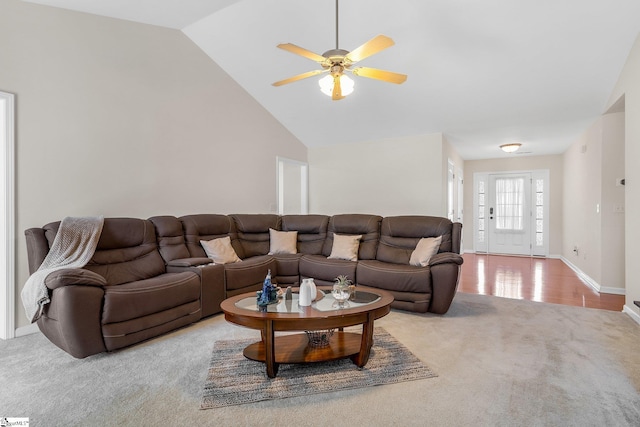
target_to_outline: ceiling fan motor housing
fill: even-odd
[[[350,52],[342,49],[333,49],[325,52],[322,56],[326,58],[325,62],[321,65],[325,68],[331,68],[333,73],[333,66],[338,65],[345,67],[347,67],[352,64],[346,57]]]

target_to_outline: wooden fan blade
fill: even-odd
[[[289,43],[285,44],[280,44],[276,46],[279,48],[290,52],[307,58],[319,63],[323,63],[326,59],[325,57],[293,44]]]
[[[360,61],[391,46],[395,44],[393,40],[386,36],[382,35],[378,35],[352,51],[346,55],[346,59],[353,63]]]
[[[352,70],[353,74],[358,76],[370,78],[384,81],[392,83],[399,84],[403,83],[407,79],[407,75],[397,73],[383,70],[365,67],[359,67]]]
[[[312,71],[297,75],[280,81],[276,82],[271,85],[275,86],[279,86],[294,82],[300,80],[310,77],[312,77],[322,73],[326,71],[324,70],[315,70],[313,71]]]
[[[341,87],[340,75],[335,75],[334,78],[334,85],[332,95],[332,100],[339,100],[343,99]]]

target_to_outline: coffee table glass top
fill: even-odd
[[[343,307],[339,307],[337,302],[333,297],[329,291],[319,291],[325,295],[313,302],[311,307],[321,311],[331,311],[359,307],[374,303],[381,299],[380,295],[371,292],[363,291],[356,291],[354,298],[346,302]],[[284,313],[296,313],[305,308],[298,305],[299,294],[294,293],[291,300],[285,300],[284,297],[280,298],[277,303],[269,304],[266,308],[257,306],[257,297],[254,296],[241,299],[234,304],[239,308],[258,312],[260,311]]]

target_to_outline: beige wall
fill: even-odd
[[[276,203],[276,155],[306,162],[306,148],[180,31],[100,17],[11,0],[1,0],[0,5],[0,90],[16,93],[17,275],[17,297],[28,275],[23,230],[68,216],[92,215],[146,217],[165,214],[176,215],[205,212],[269,212]],[[16,326],[27,325],[22,304],[17,302]]]
[[[624,177],[624,113],[605,114],[600,118],[574,142],[564,155],[565,173],[565,194],[572,195],[564,200],[564,245],[563,256],[596,282],[604,292],[623,293],[625,288],[624,271],[625,267],[624,256],[624,228],[625,214],[619,210],[624,209],[625,187],[616,186],[616,179]],[[573,251],[576,246],[579,252]]]
[[[626,180],[625,193],[625,269],[626,299],[625,310],[635,314],[636,320],[640,321],[640,308],[634,305],[633,301],[640,300],[640,253],[640,248],[635,243],[640,241],[640,169],[637,164],[640,157],[640,34],[634,45],[608,102],[608,106],[614,105],[624,94],[625,100],[625,176]]]
[[[625,187],[615,184],[618,180],[624,178],[625,171],[624,131],[625,121],[624,112],[612,114],[607,114],[602,117],[603,125],[602,150],[602,207],[601,211],[602,225],[601,229],[602,237],[602,251],[601,256],[602,268],[600,285],[607,290],[618,289],[622,292],[625,287],[625,219],[624,206],[625,200]]]
[[[602,169],[601,165],[602,153],[602,139],[603,121],[599,119],[580,136],[563,155],[565,171],[564,192],[569,196],[564,199],[563,239],[564,243],[562,256],[598,283],[601,283],[602,229]],[[578,253],[573,252],[576,246]]]
[[[562,228],[563,206],[563,162],[562,155],[546,156],[515,156],[505,159],[471,160],[464,161],[464,209],[463,246],[465,251],[473,251],[473,187],[474,173],[485,172],[504,172],[549,169],[550,198],[549,205],[550,211],[549,233],[549,256],[559,256],[562,252]]]
[[[310,212],[326,214],[347,213],[371,213],[383,216],[413,214],[444,216],[446,207],[443,196],[446,186],[446,169],[443,176],[443,139],[441,133],[390,139],[324,147],[309,148],[310,180]]]

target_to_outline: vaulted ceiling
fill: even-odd
[[[408,74],[408,79],[402,86],[355,76],[355,92],[341,101],[333,101],[319,91],[318,76],[275,88],[270,83],[319,68],[315,62],[276,48],[279,43],[293,43],[320,54],[335,47],[335,1],[324,0],[28,0],[36,3],[182,30],[191,39],[278,120],[309,147],[443,132],[465,160],[508,156],[498,149],[499,144],[517,141],[523,144],[521,151],[533,155],[562,153],[603,111],[620,72],[640,29],[640,0],[393,0],[344,0],[340,1],[339,47],[350,51],[380,33],[391,37],[397,44],[363,61],[361,65]]]

